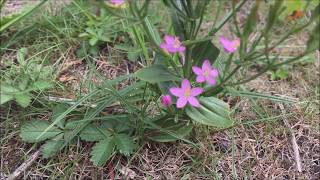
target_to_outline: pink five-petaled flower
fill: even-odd
[[[165,35],[164,40],[165,41],[160,44],[160,48],[161,48],[169,53],[171,53],[184,52],[186,49],[182,44],[179,39],[178,37],[167,35]]]
[[[235,52],[240,45],[240,39],[238,38],[234,40],[229,40],[225,38],[222,35],[219,40],[221,45],[222,45],[225,51],[229,53],[231,53]]]
[[[162,96],[161,100],[161,104],[165,107],[169,107],[172,103],[171,96],[169,95],[165,95],[163,96]]]
[[[218,75],[219,74],[218,70],[212,67],[209,60],[205,60],[202,65],[202,68],[196,67],[198,66],[193,66],[192,68],[193,72],[197,75],[196,80],[196,82],[201,83],[206,81],[209,84],[213,86],[216,84],[216,80],[215,79]]]
[[[198,87],[194,88],[191,87],[190,83],[187,79],[183,79],[182,83],[181,88],[175,87],[170,88],[170,93],[177,97],[178,97],[176,105],[177,108],[183,108],[188,102],[191,106],[195,107],[199,107],[200,106],[199,102],[196,97],[196,96],[200,95],[203,91],[203,89]]]

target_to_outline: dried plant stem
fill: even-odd
[[[22,172],[24,172],[26,169],[32,165],[34,161],[38,158],[40,154],[40,150],[38,150],[35,152],[24,162],[10,175],[9,176],[7,179],[8,180],[13,180],[18,178]]]
[[[287,120],[286,118],[282,118],[283,121],[285,125],[289,130],[291,134],[291,141],[294,153],[295,160],[296,164],[296,167],[298,172],[302,172],[302,165],[300,156],[299,151],[299,146],[298,146],[296,138],[294,133],[290,126],[290,125]],[[279,106],[282,112],[285,113],[285,110],[283,105],[281,104],[279,104]]]

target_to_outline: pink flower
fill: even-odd
[[[125,3],[125,0],[110,0],[109,2],[114,5],[117,6],[119,6]]]
[[[203,91],[203,89],[198,87],[196,88],[191,88],[190,82],[186,79],[185,78],[182,82],[181,88],[175,87],[169,89],[171,90],[169,90],[174,96],[178,97],[176,105],[177,108],[183,108],[188,103],[194,107],[198,107],[200,106],[199,102],[195,96],[196,96],[200,95]]]
[[[186,48],[185,48],[179,40],[179,38],[174,36],[166,35],[164,38],[164,43],[163,41],[160,45],[160,49],[161,48],[170,53],[183,52],[184,52]]]
[[[225,51],[229,53],[231,53],[235,52],[240,45],[240,39],[238,38],[234,40],[229,40],[225,38],[222,35],[219,40],[221,45],[222,45]]]
[[[161,100],[161,104],[165,107],[169,107],[172,103],[171,96],[169,95],[165,95],[163,96],[162,96]]]
[[[216,84],[216,80],[215,79],[218,75],[219,74],[218,70],[212,67],[209,60],[205,60],[202,65],[202,68],[196,67],[198,66],[193,66],[192,68],[193,72],[197,75],[196,80],[196,82],[201,83],[206,81],[209,84],[213,86]]]

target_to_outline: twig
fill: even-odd
[[[40,154],[40,150],[38,150],[35,152],[23,163],[10,175],[9,176],[7,179],[8,180],[13,180],[19,177],[21,173],[25,171],[27,168],[31,166],[34,161],[38,158]]]
[[[291,134],[291,141],[294,153],[295,160],[296,164],[296,167],[299,173],[300,172],[301,174],[302,170],[302,165],[300,156],[299,151],[299,149],[295,135],[288,122],[287,119],[283,118],[282,119],[284,123],[287,127],[289,130]],[[283,105],[281,104],[279,104],[279,106],[282,112],[285,113],[285,110]]]

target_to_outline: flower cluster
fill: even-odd
[[[183,79],[182,82],[181,87],[173,87],[169,89],[169,90],[172,95],[177,97],[176,107],[181,108],[185,107],[188,103],[195,108],[200,106],[198,99],[196,97],[204,91],[203,88],[197,87],[192,88],[189,79]],[[219,70],[213,67],[208,59],[203,61],[201,68],[196,66],[192,66],[192,70],[196,77],[196,83],[202,83],[206,82],[208,84],[212,86],[216,86],[216,79],[219,74]],[[176,53],[184,53],[186,48],[179,39],[179,38],[174,36],[166,35],[164,38],[164,42],[160,43],[160,48],[164,50],[165,52],[173,54]],[[233,40],[229,40],[221,36],[219,40],[226,53],[231,53],[235,52],[240,45],[240,40],[238,39]],[[161,97],[161,102],[163,106],[168,107],[172,104],[172,100],[170,95],[165,95]]]

